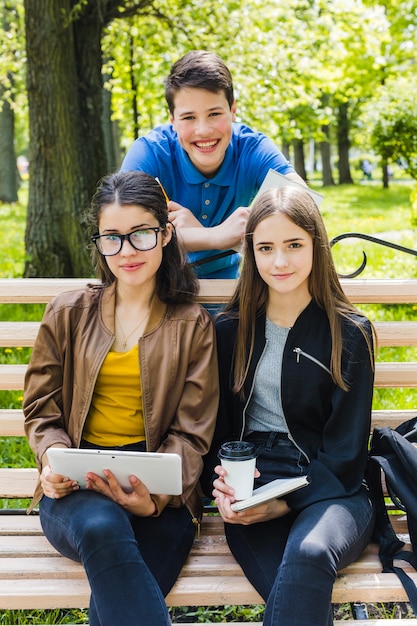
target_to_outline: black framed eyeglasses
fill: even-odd
[[[101,235],[97,234],[93,235],[91,239],[95,244],[100,254],[104,256],[112,256],[117,254],[121,251],[124,241],[128,240],[132,247],[140,251],[146,251],[155,248],[157,244],[158,233],[165,229],[162,227],[152,227],[148,228],[142,229],[126,234],[105,234]]]

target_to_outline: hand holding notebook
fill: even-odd
[[[280,478],[273,481],[254,490],[251,496],[244,500],[237,501],[231,504],[232,510],[236,512],[245,510],[256,506],[264,502],[284,496],[286,494],[308,485],[310,481],[307,476],[298,476],[300,477],[288,478]]]

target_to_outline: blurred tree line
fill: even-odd
[[[323,185],[353,183],[350,158],[352,147],[366,153],[372,148],[380,158],[387,186],[389,162],[400,159],[411,177],[417,178],[417,110],[416,59],[417,0],[64,0],[0,0],[0,201],[15,202],[19,175],[16,168],[16,154],[25,154],[31,163],[26,238],[26,276],[87,276],[90,270],[83,215],[99,178],[118,169],[124,153],[136,137],[168,119],[162,84],[173,62],[190,49],[209,49],[219,53],[232,70],[236,92],[239,119],[272,137],[306,180],[319,161]]]

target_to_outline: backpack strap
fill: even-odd
[[[367,465],[366,480],[374,506],[376,518],[373,536],[374,541],[379,544],[379,556],[383,567],[383,571],[392,571],[384,568],[389,567],[389,563],[398,552],[404,547],[405,543],[399,539],[393,529],[386,507],[381,480],[381,469],[378,463],[374,458],[370,457]]]
[[[400,567],[392,565],[392,571],[397,575],[401,582],[407,594],[409,602],[413,610],[415,615],[417,615],[417,589],[416,585],[410,576]],[[396,558],[407,561],[417,570],[415,556],[410,552],[403,551],[397,554]]]
[[[417,542],[417,524],[412,520],[407,518],[409,527],[410,537],[413,548],[413,552],[401,550],[406,544],[398,538],[392,526],[386,507],[381,479],[381,468],[378,462],[378,457],[370,457],[368,462],[366,479],[373,502],[375,507],[376,519],[373,538],[379,545],[379,556],[382,566],[382,572],[395,573],[398,577],[406,592],[411,606],[416,616],[417,614],[417,588],[414,582],[402,568],[394,565],[394,559],[399,559],[408,562],[417,570],[417,556],[416,552]]]

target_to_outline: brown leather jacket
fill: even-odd
[[[168,504],[178,507],[185,504],[195,518],[201,515],[201,501],[197,489],[202,467],[202,456],[208,452],[213,434],[218,406],[218,376],[214,327],[208,313],[196,303],[168,307],[155,297],[146,329],[139,341],[140,369],[147,450],[181,454],[183,467],[183,492],[181,496],[172,497]],[[36,458],[39,471],[43,454],[53,444],[63,444],[68,447],[79,447],[85,422],[99,370],[114,340],[115,285],[102,289],[88,288],[59,295],[48,304],[35,344],[26,375],[23,408],[25,419],[25,431]],[[42,495],[42,489],[38,483],[31,509],[38,503]],[[159,513],[163,505],[156,499]]]

